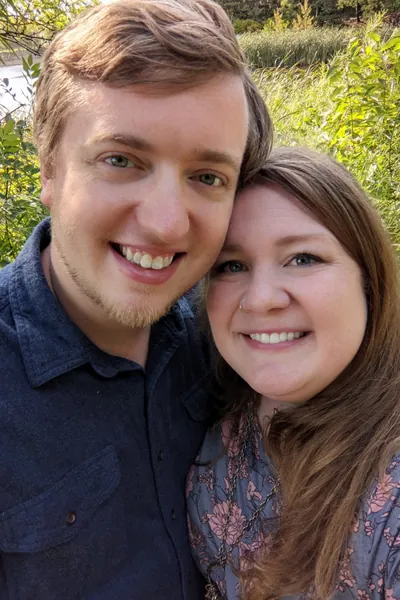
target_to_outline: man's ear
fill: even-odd
[[[53,180],[52,176],[51,171],[48,166],[47,167],[44,163],[41,167],[41,190],[40,197],[41,201],[49,210],[52,206],[53,200]]]

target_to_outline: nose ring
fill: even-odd
[[[239,310],[245,310],[244,307],[244,306],[246,302],[246,298],[244,295],[243,298],[242,298],[240,303]]]

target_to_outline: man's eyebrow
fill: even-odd
[[[214,150],[205,150],[201,151],[194,151],[191,158],[196,161],[217,164],[229,166],[231,168],[236,172],[240,171],[242,160],[237,158],[230,154],[225,152]]]
[[[88,145],[91,145],[100,143],[113,142],[139,150],[150,151],[154,148],[152,144],[146,140],[140,137],[128,134],[122,134],[117,133],[113,134],[101,134],[93,137],[89,139]]]

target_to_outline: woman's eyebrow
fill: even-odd
[[[227,243],[229,244],[224,244],[224,245],[221,250],[221,253],[227,253],[234,254],[243,253],[243,247],[239,244]]]
[[[323,240],[332,239],[331,235],[327,233],[312,233],[308,234],[297,234],[285,236],[276,240],[275,245],[279,247],[297,243],[303,243],[308,241],[317,240]]]

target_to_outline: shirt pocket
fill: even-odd
[[[93,456],[72,470],[58,482],[41,494],[18,505],[0,514],[0,551],[7,553],[34,553],[43,551],[68,542],[73,539],[91,518],[96,511],[111,495],[118,485],[120,480],[120,472],[118,459],[113,446],[107,446],[104,450]]]

